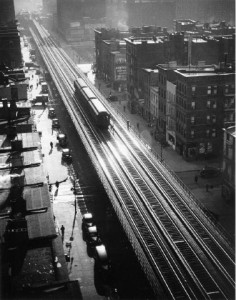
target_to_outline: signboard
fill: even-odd
[[[126,74],[127,74],[126,67],[127,66],[122,65],[124,66],[116,66],[115,69],[115,80],[118,80],[125,81],[127,77]]]

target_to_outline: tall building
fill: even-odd
[[[153,68],[156,64],[166,62],[166,57],[165,44],[163,39],[157,38],[152,39],[150,38],[135,38],[131,37],[125,39],[126,43],[127,67],[127,88],[129,104],[132,113],[139,111],[141,108],[139,107],[142,102],[142,92],[141,87],[142,83],[141,70],[143,68]]]
[[[181,19],[193,19],[202,22],[208,22],[225,20],[227,22],[231,23],[232,25],[235,24],[235,0],[176,0],[176,18]]]
[[[4,25],[8,23],[14,22],[15,18],[14,0],[0,0],[0,25]]]
[[[64,36],[67,40],[69,36],[70,41],[74,41],[78,42],[82,41],[86,36],[86,31],[90,31],[90,27],[92,33],[95,28],[104,26],[105,22],[106,10],[106,0],[65,0],[57,0],[58,31]]]
[[[0,64],[3,64],[11,68],[22,67],[22,59],[20,43],[20,35],[16,23],[15,19],[14,0],[0,0]]]
[[[233,107],[235,104],[234,96],[235,90],[234,79],[235,81],[235,73],[231,69],[223,68],[211,68],[206,66],[205,68],[179,69],[175,70],[176,80],[176,148],[187,160],[192,159],[196,159],[199,157],[217,157],[222,156],[223,134],[222,128],[234,125],[235,121],[235,111]]]

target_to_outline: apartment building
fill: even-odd
[[[210,68],[209,66],[201,69],[197,68],[185,69],[178,69],[174,71],[176,78],[176,150],[187,159],[196,159],[200,157],[217,157],[222,156],[223,134],[222,128],[234,125],[235,120],[235,112],[233,106],[235,103],[235,97],[233,96],[235,92],[235,87],[234,83],[235,77],[235,73],[231,69],[225,68]]]
[[[223,180],[222,191],[222,195],[225,199],[230,201],[234,201],[235,197],[235,143],[236,133],[235,126],[232,126],[225,129],[224,130],[224,136],[223,143],[224,148],[223,151]]]

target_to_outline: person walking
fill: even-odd
[[[63,224],[60,229],[61,231],[62,236],[64,239],[64,236],[65,228]]]
[[[198,181],[198,176],[196,174],[194,178],[195,182],[196,184]]]
[[[57,190],[59,187],[59,182],[57,180],[55,183]]]
[[[50,146],[52,150],[53,147],[53,142],[50,142]]]

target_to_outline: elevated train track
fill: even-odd
[[[103,183],[107,191],[116,212],[128,236],[140,262],[156,294],[163,297],[175,299],[232,299],[234,292],[234,251],[221,233],[220,229],[213,225],[194,202],[189,202],[188,196],[175,179],[163,166],[159,161],[154,158],[144,145],[140,144],[134,136],[124,128],[124,124],[117,116],[97,90],[89,82],[87,78],[57,46],[46,31],[36,22],[37,33],[31,30],[33,36],[72,119]],[[88,85],[103,103],[112,115],[115,123],[115,135],[97,130],[87,117],[74,94],[73,83],[77,76],[81,76]]]

